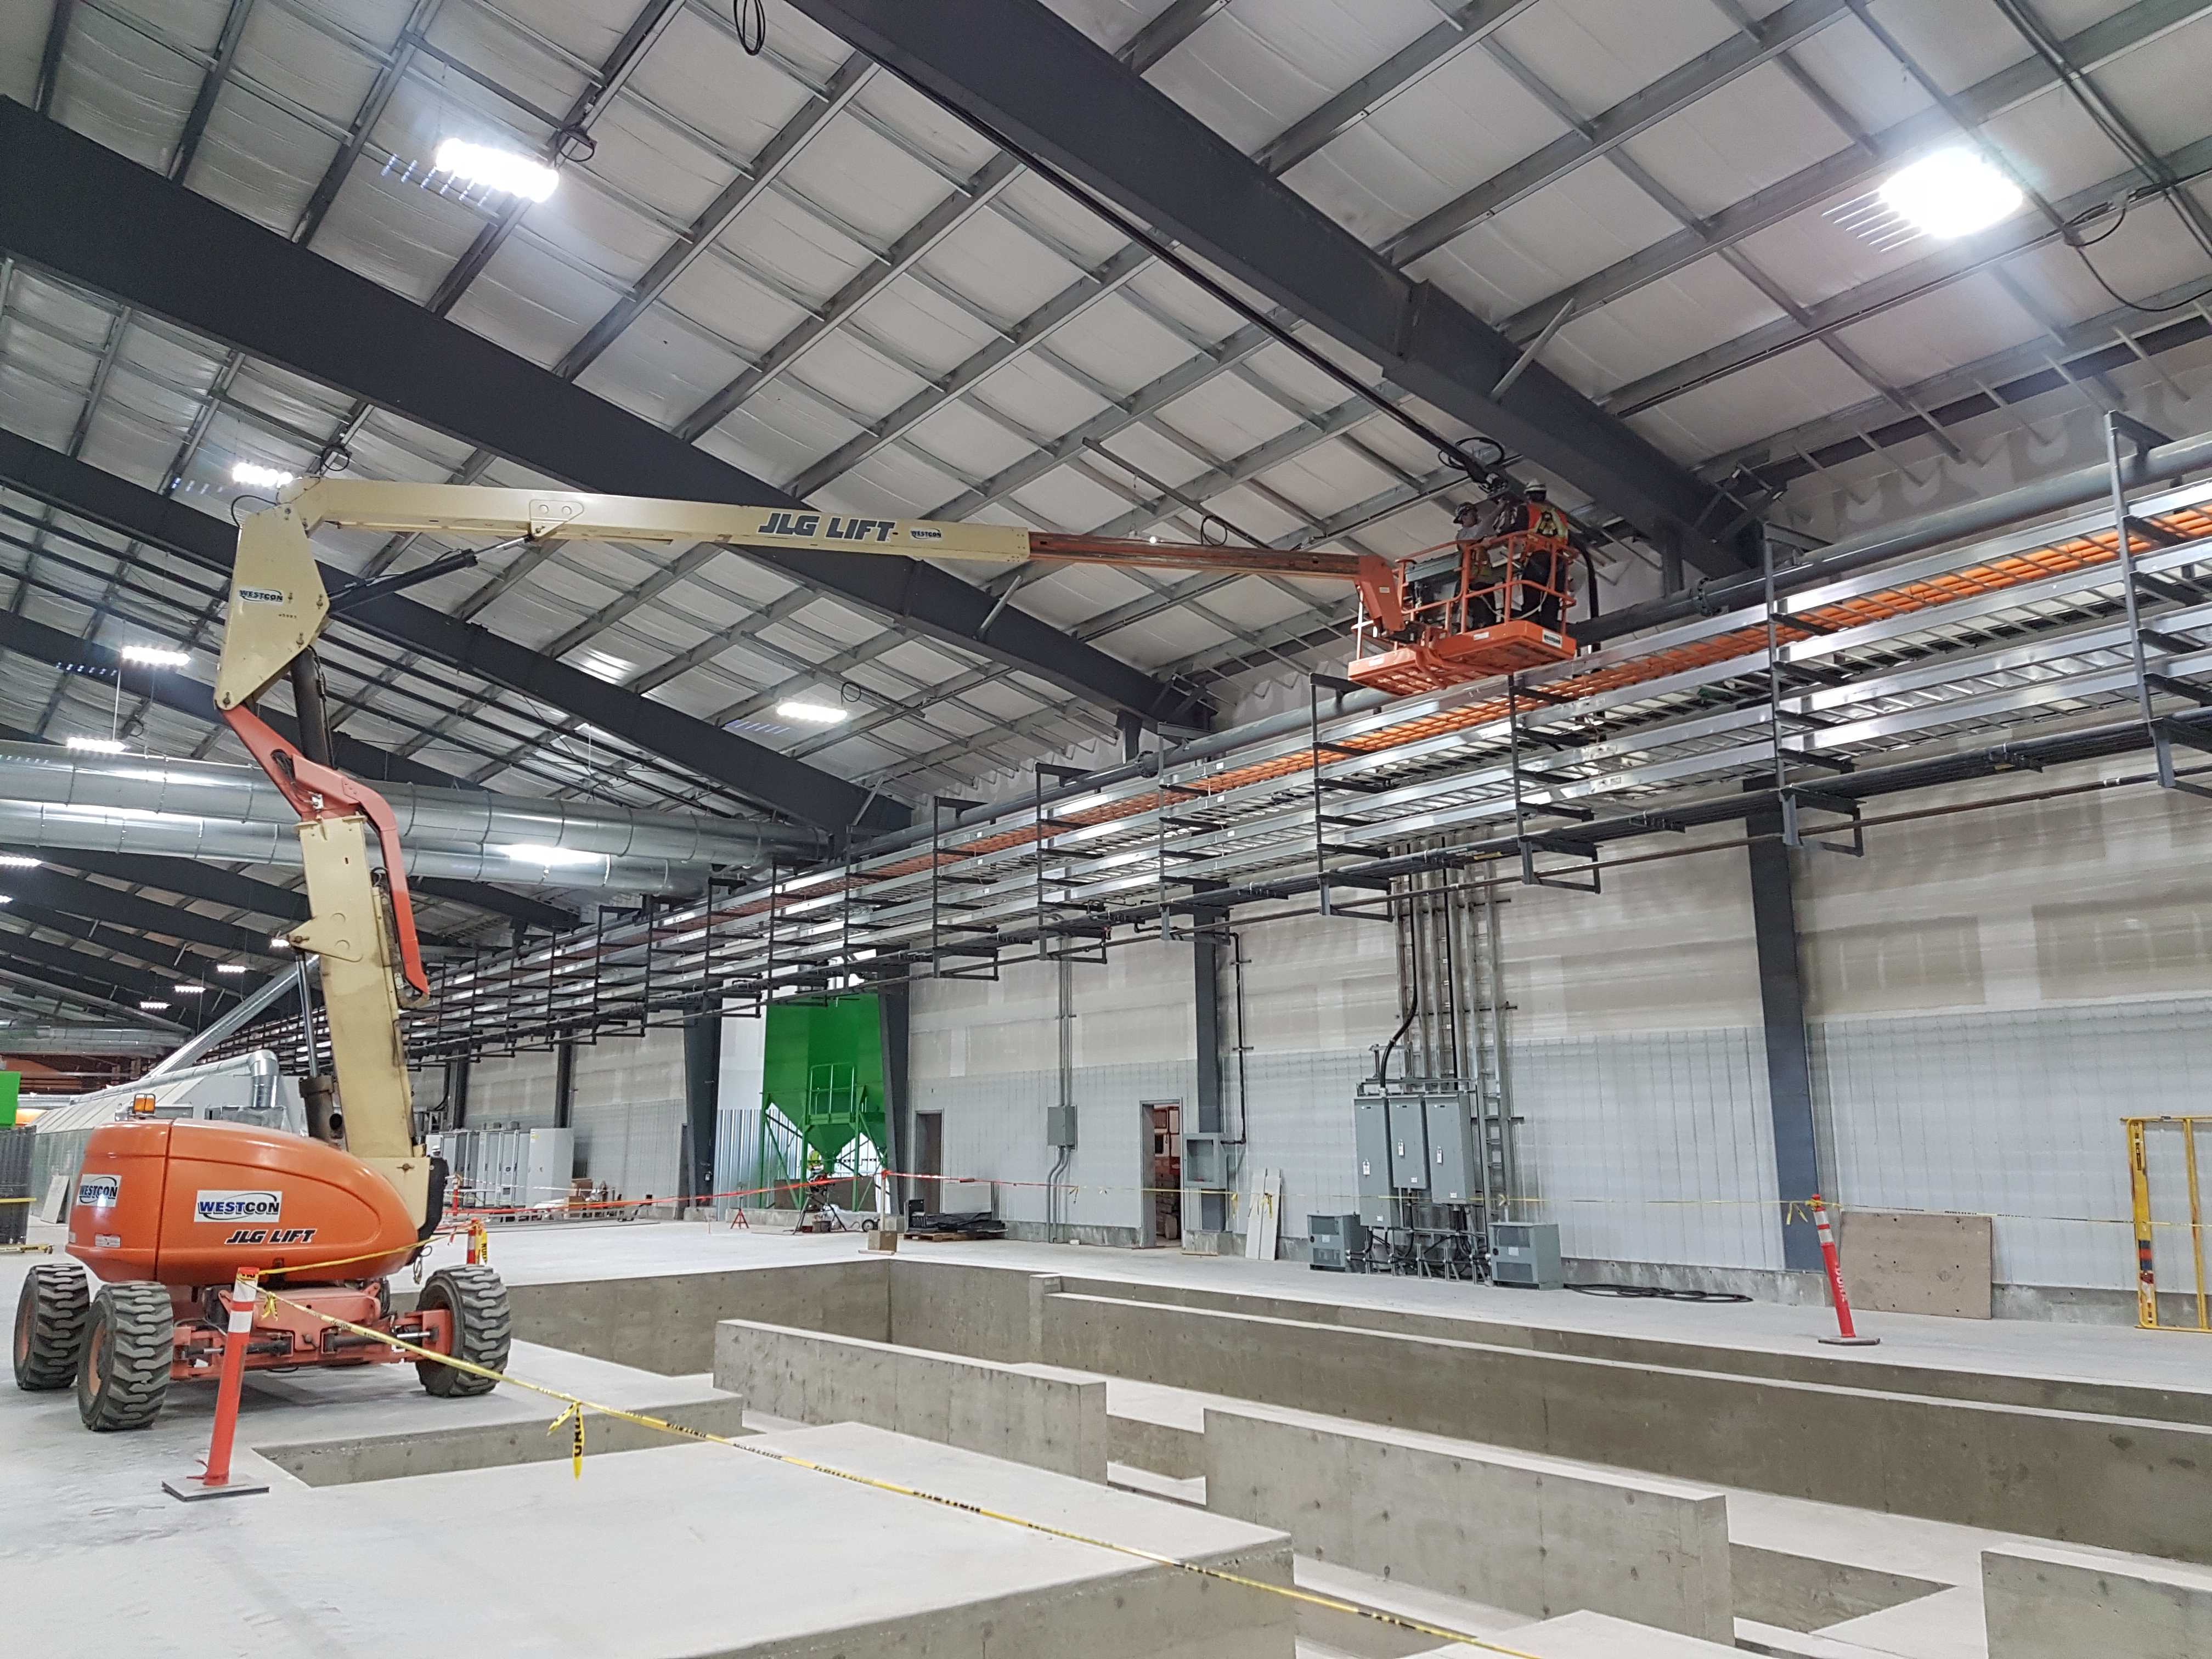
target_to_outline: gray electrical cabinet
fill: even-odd
[[[1429,1158],[1429,1199],[1436,1203],[1468,1203],[1478,1195],[1473,1126],[1468,1102],[1463,1095],[1431,1096],[1425,1101],[1425,1132]]]
[[[1355,1138],[1360,1221],[1370,1228],[1386,1228],[1393,1223],[1389,1116],[1387,1098],[1378,1096],[1359,1096],[1354,1099]]]
[[[1431,1186],[1423,1098],[1417,1096],[1394,1096],[1389,1098],[1389,1113],[1391,1185],[1402,1191],[1426,1193]]]
[[[1503,1221],[1492,1224],[1491,1237],[1493,1252],[1492,1267],[1494,1284],[1546,1289],[1561,1289],[1564,1282],[1558,1224]]]
[[[1366,1228],[1358,1215],[1309,1215],[1307,1218],[1310,1269],[1336,1272],[1364,1272],[1366,1245]]]

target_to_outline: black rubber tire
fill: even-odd
[[[76,1378],[88,1321],[89,1301],[85,1274],[74,1265],[35,1265],[26,1277],[20,1297],[14,1329],[13,1361],[16,1385],[26,1391],[52,1391],[69,1388]]]
[[[136,1282],[104,1285],[91,1302],[88,1327],[76,1378],[80,1417],[87,1428],[103,1432],[143,1428],[152,1423],[162,1410],[173,1358],[174,1319],[168,1291],[158,1283]]]
[[[493,1370],[505,1370],[512,1341],[512,1323],[505,1286],[492,1267],[479,1265],[443,1267],[430,1275],[418,1298],[418,1310],[448,1309],[453,1316],[455,1357]],[[497,1385],[494,1379],[431,1361],[416,1361],[417,1376],[428,1394],[445,1398],[471,1397],[488,1393]]]

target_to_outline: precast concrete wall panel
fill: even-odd
[[[1337,1422],[1308,1414],[1206,1407],[1202,1445],[1208,1509],[1290,1533],[1298,1554],[1539,1619],[1588,1608],[1716,1642],[1733,1642],[1735,1616],[1725,1494],[1716,1490],[1412,1431]]]
[[[629,1198],[640,1199],[649,1194],[665,1200],[677,1193],[684,1116],[683,1032],[673,1028],[648,1031],[641,1036],[607,1036],[576,1049],[571,1122],[576,1133],[578,1172]]]
[[[1106,1480],[1109,1437],[1105,1382],[1036,1364],[1009,1365],[732,1319],[716,1326],[714,1370],[716,1387],[743,1393],[751,1410],[812,1425],[858,1422],[1092,1481]]]
[[[2084,1659],[2084,1656],[2109,1656],[2111,1659],[2202,1659],[2212,1651],[2212,1572],[2173,1564],[2009,1545],[1983,1552],[1983,1589],[1989,1659]]]
[[[1043,1298],[1041,1358],[1054,1364],[1668,1476],[2186,1559],[2212,1562],[2212,1427],[1920,1396],[1605,1359],[1064,1293]]]
[[[553,1127],[556,1115],[556,1057],[550,1051],[482,1059],[471,1064],[467,1108],[467,1127],[476,1127],[492,1123],[515,1123],[526,1127]]]

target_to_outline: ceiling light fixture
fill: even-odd
[[[248,970],[244,964],[217,964],[215,969],[216,973],[221,975],[242,975]]]
[[[291,943],[286,936],[271,936],[270,942],[271,948],[277,951],[289,951],[292,949]]]
[[[564,848],[550,844],[510,844],[500,849],[509,858],[538,864],[548,867],[567,867],[599,862],[602,855]]]
[[[2026,198],[2014,183],[1981,156],[1965,148],[1953,148],[1936,152],[1901,169],[1879,187],[1880,198],[1892,211],[1924,234],[1940,239],[1955,239],[1990,227],[2017,211]]]
[[[776,705],[775,713],[781,717],[812,724],[832,725],[844,722],[849,716],[845,709],[801,701],[784,701]]]
[[[0,854],[0,868],[33,869],[41,867],[42,860],[23,854]]]
[[[121,648],[120,656],[125,661],[163,667],[181,667],[188,665],[191,661],[191,654],[164,648],[140,646],[130,646]]]
[[[207,988],[204,985],[179,983],[173,987],[173,995],[197,995],[204,994]]]
[[[141,1011],[155,1012],[167,1010],[171,1005],[167,1000],[149,1000],[140,1001],[137,1006]]]
[[[482,184],[491,189],[523,197],[533,202],[543,202],[552,194],[559,180],[556,170],[520,153],[449,138],[439,145],[434,160],[435,168],[464,180]]]
[[[281,470],[242,461],[234,464],[231,471],[232,483],[253,488],[280,489],[295,481],[295,474]]]
[[[108,755],[120,754],[125,751],[126,745],[120,740],[112,738],[105,739],[90,737],[72,736],[66,738],[66,746],[69,750]]]

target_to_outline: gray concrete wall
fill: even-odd
[[[888,1339],[890,1320],[891,1257],[863,1257],[844,1261],[607,1280],[516,1285],[507,1287],[516,1338],[666,1375],[690,1375],[706,1371],[714,1364],[714,1327],[720,1319],[744,1318],[879,1341]]]
[[[1104,1482],[1109,1453],[1106,1385],[1044,1366],[1002,1364],[734,1319],[715,1327],[714,1386],[743,1394],[755,1411],[812,1425],[858,1422],[1089,1480]]]
[[[1990,1659],[2203,1659],[2212,1651],[2212,1574],[2157,1562],[2120,1560],[2014,1546],[1983,1552],[1983,1584]]]
[[[1972,1403],[1568,1356],[1060,1293],[1045,1298],[1042,1358],[1053,1364],[1656,1474],[2188,1559],[2212,1560],[2212,1431],[2196,1426]]]
[[[2016,1376],[1929,1364],[1889,1364],[1860,1354],[1846,1361],[1810,1344],[1804,1353],[1670,1340],[1646,1336],[1525,1324],[1474,1315],[1438,1314],[1244,1293],[1191,1285],[1061,1274],[1061,1288],[1070,1292],[1160,1305],[1194,1308],[1596,1358],[1873,1389],[2086,1413],[2212,1425],[2212,1389],[2194,1391],[2052,1377]]]
[[[1029,1273],[1018,1270],[954,1261],[918,1260],[901,1255],[891,1266],[887,1340],[902,1346],[1007,1364],[1033,1360]],[[766,1315],[750,1315],[767,1323],[804,1324],[804,1321],[769,1319]]]
[[[1333,1422],[1304,1414],[1208,1409],[1205,1417],[1205,1468],[1208,1510],[1289,1532],[1298,1553],[1484,1604],[1547,1618],[1586,1607],[1718,1642],[1732,1643],[1734,1614],[1725,1495],[1713,1490],[1426,1435]]]

